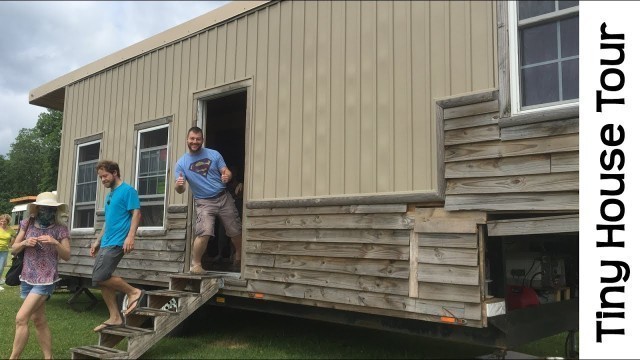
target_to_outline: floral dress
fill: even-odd
[[[60,280],[58,273],[58,253],[55,244],[40,244],[43,246],[28,247],[24,248],[23,267],[20,280],[32,285],[50,285]],[[48,228],[40,228],[33,222],[25,234],[25,239],[45,235],[49,235],[60,242],[62,239],[69,238],[69,233],[68,228],[64,225],[55,224]],[[27,226],[29,219],[25,219],[20,224],[20,228],[24,230]]]

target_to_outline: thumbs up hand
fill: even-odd
[[[183,187],[185,183],[185,181],[182,171],[181,173],[180,171],[179,176],[176,181],[176,186],[181,187]]]

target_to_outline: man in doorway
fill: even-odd
[[[205,273],[202,264],[202,257],[206,249],[209,237],[214,236],[215,222],[215,217],[219,216],[224,226],[227,235],[231,240],[235,248],[234,271],[239,271],[241,256],[241,247],[242,231],[240,219],[233,198],[226,190],[226,184],[232,179],[232,174],[221,155],[217,151],[203,147],[204,138],[202,129],[198,127],[192,127],[187,133],[187,144],[188,150],[177,162],[175,168],[175,191],[181,194],[186,190],[185,183],[189,183],[195,200],[197,217],[195,235],[192,248],[190,273]]]
[[[94,286],[99,286],[111,317],[94,329],[96,332],[106,328],[115,327],[124,325],[123,319],[119,312],[116,296],[116,290],[127,295],[127,306],[123,311],[123,315],[128,315],[141,306],[144,295],[144,290],[133,287],[120,277],[112,275],[124,255],[134,250],[135,234],[141,219],[140,204],[137,191],[131,186],[121,180],[119,166],[116,162],[104,160],[97,163],[96,170],[103,185],[110,190],[105,202],[105,221],[101,232],[91,246],[90,255],[96,258],[93,270],[92,281]]]

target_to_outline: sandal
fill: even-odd
[[[124,323],[118,324],[110,324],[106,322],[103,322],[95,328],[92,330],[95,332],[99,332],[105,329],[115,328],[119,328],[124,326]]]
[[[142,299],[146,296],[146,294],[145,290],[141,290],[141,294],[134,300],[130,302],[128,302],[128,306],[126,310],[122,310],[124,311],[122,313],[126,316],[130,314],[141,307],[142,303]]]

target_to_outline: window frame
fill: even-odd
[[[517,1],[509,0],[507,4],[508,39],[509,75],[511,81],[510,88],[510,111],[512,115],[531,113],[572,107],[577,105],[579,101],[579,97],[575,99],[559,101],[559,102],[546,103],[527,106],[524,110],[521,104],[521,83],[519,53],[519,30],[520,26],[526,26],[537,23],[560,20],[578,15],[579,19],[579,5],[565,9],[554,11],[551,15],[548,13],[520,21],[518,19]]]
[[[73,206],[71,210],[71,216],[69,225],[71,230],[77,230],[81,231],[86,230],[95,230],[96,219],[97,215],[97,208],[96,210],[98,195],[98,188],[99,184],[97,174],[94,178],[96,187],[96,196],[93,202],[94,212],[94,222],[92,227],[75,227],[75,213],[78,205],[77,198],[77,192],[79,168],[81,164],[79,160],[80,158],[79,154],[82,147],[91,146],[89,145],[99,144],[98,157],[95,161],[96,165],[100,160],[100,154],[102,150],[102,138],[97,140],[91,140],[80,143],[76,143],[76,149],[74,169],[75,171],[74,177],[72,198],[73,200]],[[82,205],[91,205],[88,203],[82,203]]]
[[[165,183],[162,203],[163,205],[162,226],[140,226],[139,229],[146,230],[165,230],[166,228],[167,202],[168,196],[167,197],[169,166],[169,159],[170,137],[171,131],[169,123],[164,123],[162,124],[136,129],[137,132],[136,137],[136,162],[134,183],[136,191],[138,191],[138,195],[140,199],[141,211],[143,204],[142,199],[139,194],[139,174],[140,170],[141,140],[141,136],[145,133],[167,128],[167,136],[165,148],[167,154],[165,162],[166,162],[165,171]],[[149,149],[157,149],[162,147],[154,146]]]

